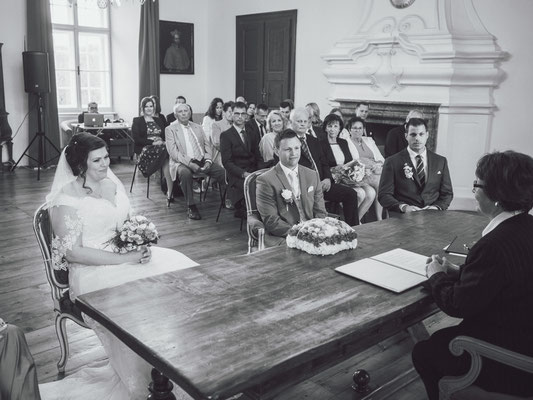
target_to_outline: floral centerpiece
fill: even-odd
[[[119,253],[124,253],[135,250],[140,246],[144,245],[155,244],[157,243],[159,236],[154,223],[144,216],[140,215],[136,215],[125,221],[121,228],[117,230],[115,236],[106,243],[112,246],[114,252]]]
[[[324,218],[317,218],[294,225],[289,231],[286,240],[288,247],[299,249],[313,255],[331,255],[343,250],[354,249],[357,247],[357,234],[354,229],[344,222],[330,217]]]
[[[371,170],[366,168],[365,165],[358,160],[354,160],[343,165],[332,167],[331,171],[333,179],[337,184],[341,184],[353,187],[357,187],[361,186],[365,183],[364,178],[372,173]]]

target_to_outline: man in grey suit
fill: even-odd
[[[190,107],[186,104],[176,104],[174,107],[174,113],[177,120],[165,129],[166,146],[170,157],[169,164],[170,172],[173,180],[175,180],[177,175],[188,206],[188,217],[198,221],[201,217],[194,200],[192,184],[193,174],[204,174],[210,176],[222,186],[224,185],[224,169],[212,162],[212,148],[205,135],[201,126],[189,120],[190,116]]]
[[[453,191],[446,158],[426,149],[426,143],[428,138],[427,125],[423,119],[412,118],[407,122],[405,136],[408,144],[407,148],[386,159],[384,165],[379,187],[378,199],[382,206],[390,211],[395,211],[403,213],[430,209],[435,210],[447,210],[453,198]]]
[[[315,218],[322,218],[327,216],[320,181],[316,172],[299,164],[301,144],[294,130],[287,129],[275,138],[275,151],[279,158],[278,164],[257,178],[256,193],[257,208],[260,214],[268,234],[265,238],[267,245],[276,245],[284,241],[280,238],[286,237],[290,228],[299,222]]]

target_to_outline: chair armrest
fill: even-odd
[[[253,238],[257,240],[258,238],[258,232],[261,228],[263,231],[263,236],[264,234],[264,225],[263,223],[258,216],[252,213],[251,214],[247,216],[247,224],[249,231],[249,232]]]
[[[439,381],[440,400],[446,400],[450,399],[451,394],[455,392],[463,389],[473,384],[479,375],[482,365],[482,356],[496,361],[522,370],[533,374],[533,357],[529,357],[503,348],[472,337],[462,336],[458,336],[451,341],[449,346],[450,350],[453,355],[460,356],[466,350],[471,356],[471,365],[470,369],[465,375],[457,377],[444,377]]]

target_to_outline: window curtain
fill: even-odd
[[[51,14],[49,0],[26,0],[27,18],[27,41],[26,45],[28,51],[38,51],[48,53],[49,59],[50,92],[42,94],[43,106],[43,128],[46,136],[59,148],[60,146],[60,133],[59,129],[57,100],[54,55],[52,33]],[[31,111],[28,117],[29,123],[29,139],[30,141],[38,130],[38,97],[34,94],[28,94],[28,109]],[[50,145],[46,144],[44,161],[50,160],[50,164],[56,164],[58,159],[58,154]],[[29,151],[29,155],[38,160],[38,147],[36,140]],[[30,165],[36,164],[30,158]]]
[[[157,1],[147,1],[142,5],[140,22],[139,45],[139,102],[144,96],[156,95],[160,98],[160,70],[159,47],[159,2]]]

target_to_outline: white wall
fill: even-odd
[[[28,95],[24,90],[24,82],[22,64],[22,53],[24,50],[24,40],[26,29],[26,1],[16,1],[14,2],[2,0],[0,3],[0,42],[4,43],[2,49],[6,110],[9,112],[8,121],[13,131],[13,136],[22,122],[28,110]],[[28,121],[26,119],[20,128],[19,132],[14,140],[13,150],[15,161],[18,159],[28,144]],[[22,161],[20,165],[27,165],[27,159]],[[3,161],[7,161],[5,152]]]

